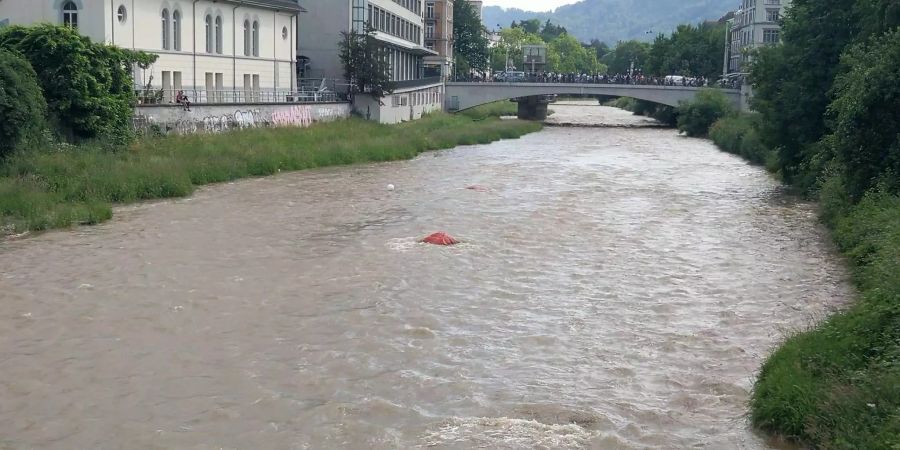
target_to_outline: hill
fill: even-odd
[[[493,30],[499,25],[509,27],[512,22],[537,18],[543,22],[549,19],[554,23],[562,25],[568,29],[569,33],[586,42],[596,38],[611,45],[620,40],[636,39],[649,40],[659,33],[668,33],[680,24],[701,22],[707,20],[716,20],[737,7],[740,0],[584,0],[578,3],[561,7],[552,12],[532,12],[514,8],[509,9],[493,6],[483,8],[483,22],[488,29]]]

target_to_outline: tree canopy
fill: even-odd
[[[376,99],[380,99],[394,91],[395,85],[391,79],[391,69],[385,50],[372,35],[372,29],[364,33],[358,33],[354,30],[348,33],[342,31],[342,38],[339,44],[339,56],[344,69],[344,77],[351,84],[351,93],[362,93],[370,95]]]
[[[487,70],[490,64],[487,39],[478,12],[471,3],[465,1],[454,4],[453,18],[455,58],[456,75],[465,77],[474,72],[483,72]]]
[[[0,158],[10,153],[26,139],[33,138],[41,131],[46,112],[46,103],[37,79],[37,75],[27,60],[9,51],[0,49]]]
[[[31,27],[13,26],[0,30],[0,48],[10,49],[24,56],[36,73],[46,99],[50,118],[64,134],[75,140],[103,138],[113,143],[123,143],[128,141],[133,133],[132,117],[135,98],[131,68],[133,64],[149,64],[156,60],[155,55],[123,49],[93,42],[69,27],[45,25]]]

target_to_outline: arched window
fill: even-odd
[[[179,10],[175,10],[172,15],[173,29],[173,46],[174,50],[178,51],[182,51],[181,40],[181,13]]]
[[[205,20],[205,25],[206,47],[206,53],[213,53],[213,20],[211,15],[206,15]]]
[[[62,8],[62,13],[63,25],[67,26],[78,29],[78,9],[76,4],[72,1],[67,1]]]
[[[258,21],[254,21],[252,30],[253,36],[253,56],[259,56],[259,46],[260,42],[259,38],[260,28]]]
[[[161,13],[161,17],[162,25],[161,23],[162,39],[162,49],[166,50],[170,49],[170,43],[169,39],[170,33],[170,18],[168,9],[163,9]]]
[[[215,20],[215,49],[217,54],[223,54],[223,21],[221,16],[217,16]]]
[[[249,20],[244,20],[244,30],[243,28],[244,35],[244,56],[251,56],[251,43],[250,24]]]

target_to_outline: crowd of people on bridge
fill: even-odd
[[[653,86],[712,87],[739,89],[741,83],[739,79],[714,81],[702,76],[698,77],[692,77],[676,75],[662,76],[649,76],[638,71],[632,74],[628,73],[622,74],[595,74],[573,73],[556,73],[552,72],[542,73],[530,73],[525,75],[523,82],[550,83],[597,84],[638,85]],[[456,81],[489,82],[505,82],[505,78],[502,73],[491,77],[476,77],[466,80],[459,79]]]
[[[641,73],[627,74],[589,74],[567,73],[550,73],[531,74],[530,81],[544,83],[570,83],[593,84],[613,84],[636,85],[671,86],[705,87],[709,85],[709,79],[702,77],[668,76],[664,77],[648,76]]]

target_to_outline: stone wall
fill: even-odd
[[[348,103],[330,103],[326,104],[241,104],[219,105],[200,105],[192,106],[190,111],[186,111],[179,105],[143,105],[135,108],[134,126],[136,131],[143,134],[176,134],[217,133],[237,129],[268,127],[307,127],[314,123],[349,118],[352,109]]]

